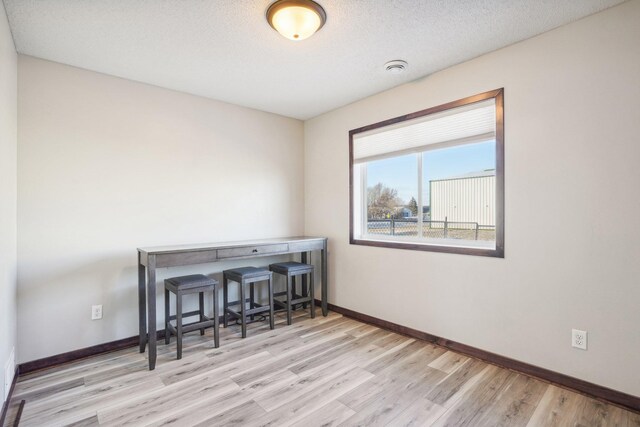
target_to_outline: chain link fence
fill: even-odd
[[[417,218],[403,218],[401,219],[368,219],[367,224],[367,233],[370,234],[400,236],[410,236],[419,237],[430,238],[495,241],[495,225],[482,225],[475,222],[460,222],[444,220],[422,220],[422,233],[420,233],[419,224]]]

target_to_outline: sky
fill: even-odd
[[[435,150],[430,150],[423,153],[423,200],[427,203],[428,199],[429,180],[442,179],[469,173],[491,169],[495,169],[495,141],[480,143],[463,145]],[[380,182],[386,186],[398,190],[398,196],[406,203],[413,197],[417,198],[418,184],[417,159],[415,154],[410,154],[405,156],[368,162],[367,167],[367,186],[370,187]]]

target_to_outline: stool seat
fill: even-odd
[[[269,268],[270,270],[279,274],[286,274],[284,275],[293,274],[298,275],[307,273],[313,271],[313,266],[308,264],[297,262],[283,262],[281,263],[275,263],[270,265]]]
[[[271,272],[264,268],[257,268],[252,266],[250,267],[244,267],[232,269],[224,270],[223,274],[233,281],[240,281],[244,279],[248,279],[265,276],[270,276]]]
[[[176,290],[185,290],[195,288],[207,287],[211,287],[215,286],[218,282],[216,280],[202,274],[193,274],[184,276],[169,278],[165,282]]]

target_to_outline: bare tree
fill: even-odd
[[[372,219],[376,219],[391,218],[397,216],[397,211],[396,207],[404,204],[397,194],[397,190],[387,187],[381,183],[375,185],[367,188],[367,197],[368,217]]]

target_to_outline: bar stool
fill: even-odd
[[[242,338],[246,337],[247,316],[254,320],[256,314],[269,311],[270,323],[270,329],[274,329],[273,297],[272,276],[272,272],[264,268],[248,267],[241,268],[231,269],[223,271],[223,312],[224,318],[223,322],[225,329],[228,325],[228,321],[229,317],[239,319],[241,323]],[[268,285],[269,305],[264,305],[258,304],[255,300],[255,292],[254,288],[255,282],[266,281]],[[240,297],[239,301],[231,302],[228,301],[228,281],[238,282],[239,286],[239,291]],[[249,310],[247,306],[245,287],[248,283],[250,286]],[[240,311],[232,310],[230,306],[240,305]]]
[[[274,301],[275,304],[287,310],[287,324],[291,326],[292,320],[292,310],[295,305],[302,303],[304,308],[306,308],[306,302],[310,303],[310,317],[315,318],[314,280],[314,265],[297,262],[284,262],[269,265],[270,270],[286,277],[287,286],[285,292],[280,292],[273,295],[278,296],[286,295],[286,300],[283,302],[276,299]],[[309,280],[309,292],[307,292],[306,283],[303,282],[301,293],[303,295],[296,294],[296,276],[303,276],[308,274]]]
[[[201,274],[190,275],[171,278],[165,280],[165,344],[169,344],[171,334],[175,335],[177,339],[177,359],[182,359],[182,334],[199,329],[202,336],[205,332],[205,328],[214,327],[214,344],[216,348],[219,347],[219,321],[217,288],[218,282],[214,279]],[[199,310],[184,313],[182,311],[182,296],[188,294],[194,293],[199,293]],[[209,319],[204,313],[204,292],[213,291],[213,319]],[[176,315],[170,315],[170,293],[176,294]],[[199,316],[199,321],[183,325],[183,317],[190,317],[192,316]],[[171,320],[176,320],[176,328],[171,324]]]

